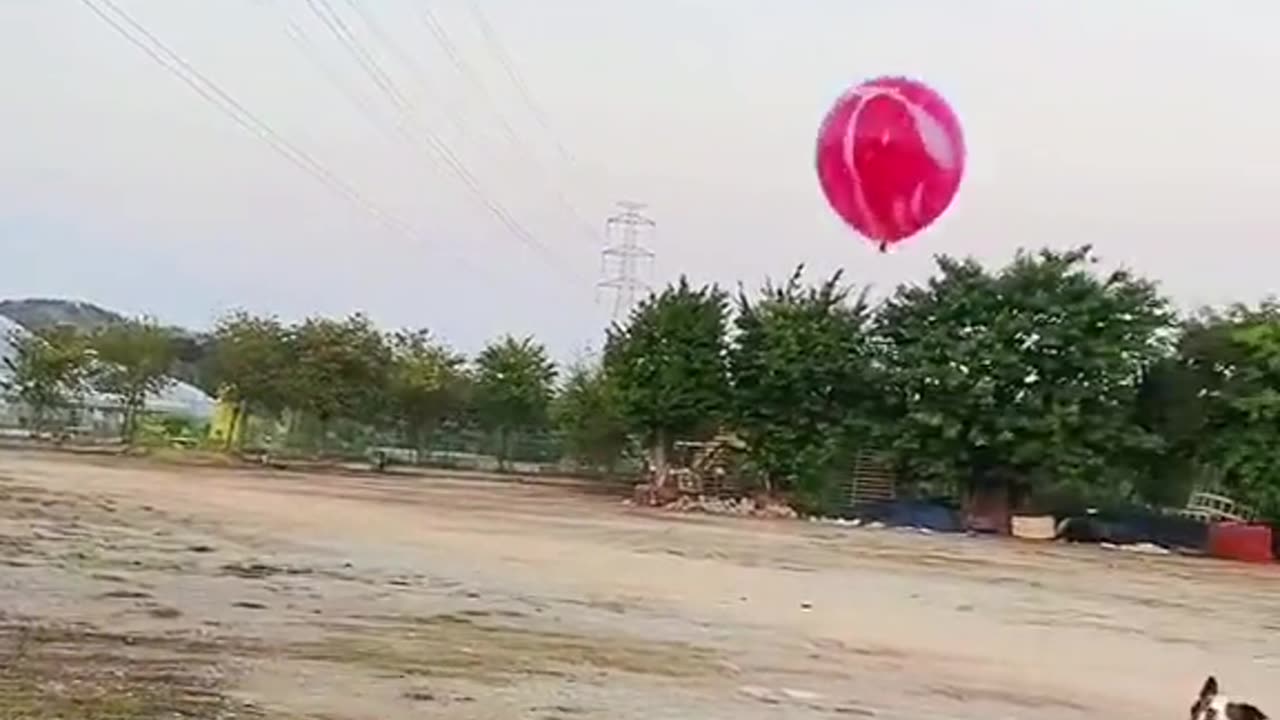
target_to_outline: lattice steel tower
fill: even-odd
[[[613,321],[622,320],[635,304],[640,294],[648,292],[650,288],[641,278],[642,264],[651,263],[656,254],[645,246],[643,235],[647,233],[652,234],[656,229],[656,222],[641,213],[646,205],[626,201],[617,203],[621,211],[606,220],[605,227],[607,245],[602,252],[602,279],[597,286],[613,293],[612,316]]]

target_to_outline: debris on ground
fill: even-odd
[[[1140,554],[1159,555],[1166,555],[1173,554],[1171,550],[1149,542],[1142,542],[1124,545],[1106,542],[1103,542],[1099,544],[1101,548],[1111,550],[1118,550]]]
[[[777,519],[798,519],[799,515],[793,508],[781,501],[758,498],[722,498],[686,495],[662,506],[662,509],[679,512],[700,512],[713,515],[720,515]]]
[[[859,518],[828,517],[824,516],[812,516],[807,519],[812,523],[834,525],[846,527],[859,527],[863,525],[863,521]]]

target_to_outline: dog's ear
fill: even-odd
[[[1226,710],[1226,715],[1229,720],[1267,720],[1267,716],[1255,706],[1247,703],[1233,703],[1227,703]]]
[[[1215,697],[1219,691],[1218,684],[1214,676],[1209,676],[1206,680],[1200,692],[1200,699],[1205,700]]]

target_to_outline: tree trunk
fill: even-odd
[[[132,445],[135,438],[136,405],[133,396],[125,396],[124,401],[121,433],[123,442],[127,445]]]
[[[651,448],[651,461],[653,476],[652,482],[655,487],[665,487],[668,479],[667,448],[668,438],[665,430],[661,429],[655,432],[653,444]]]
[[[292,409],[285,410],[285,426],[283,440],[277,443],[274,449],[278,451],[286,449],[294,445],[299,439],[297,436],[300,411]]]
[[[430,443],[432,435],[432,430],[430,426],[424,424],[417,427],[414,433],[414,441],[419,463],[425,463],[429,461],[431,456],[430,447]]]
[[[31,424],[32,434],[38,438],[40,434],[44,431],[45,421],[45,416],[46,412],[43,406],[29,403],[28,406],[31,412]]]
[[[329,432],[330,422],[328,418],[319,418],[319,439],[318,452],[319,458],[323,460],[327,457],[327,453],[329,445]]]
[[[414,434],[415,449],[421,454],[429,454],[429,452],[434,446],[433,444],[436,439],[439,425],[432,421],[420,423],[415,429]]]
[[[498,446],[499,459],[499,470],[506,470],[509,451],[510,434],[507,428],[499,428],[498,432],[499,448]]]

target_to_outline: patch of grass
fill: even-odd
[[[87,676],[66,667],[52,672],[48,667],[35,671],[24,672],[21,668],[6,668],[0,671],[0,718],[13,719],[57,718],[63,720],[165,720],[177,717],[215,718],[233,711],[233,706],[216,693],[170,685],[159,679],[127,675],[123,677]]]
[[[72,626],[43,626],[8,621],[0,622],[0,720],[55,718],[62,720],[169,720],[179,718],[256,717],[253,711],[226,698],[220,691],[220,680],[211,652],[222,647],[218,643],[189,641],[176,637],[131,638]]]
[[[565,676],[584,669],[669,677],[705,676],[719,672],[716,654],[709,650],[681,644],[652,642],[618,637],[591,637],[497,625],[480,625],[468,617],[447,614],[421,618],[410,618],[373,630],[366,628],[336,635],[320,642],[295,647],[294,652],[304,659],[362,667],[380,672],[459,679],[490,684],[503,684],[521,676]]]
[[[138,446],[129,450],[126,454],[130,459],[142,460],[163,465],[174,465],[219,468],[234,468],[246,464],[232,454],[211,449],[170,447],[160,446]]]
[[[245,579],[263,579],[279,575],[296,576],[313,574],[312,570],[308,568],[300,568],[274,565],[256,562],[243,563],[236,562],[223,565],[220,570],[224,574]]]

